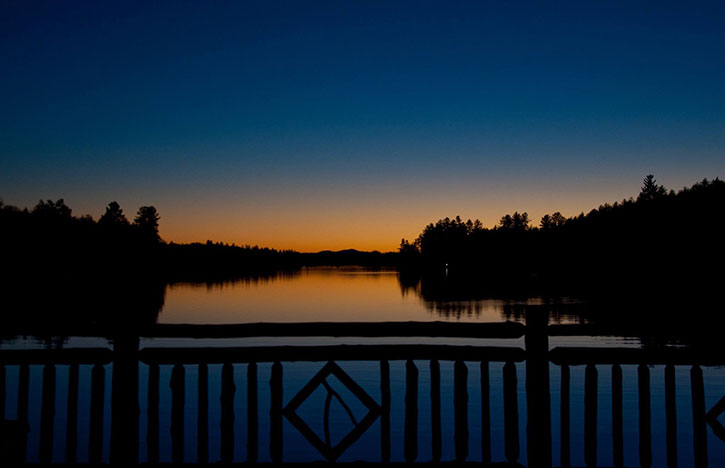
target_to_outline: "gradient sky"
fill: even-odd
[[[504,213],[527,210],[534,220],[554,210],[570,215],[637,194],[643,177],[652,172],[665,187],[678,189],[704,178],[725,177],[725,2],[400,2],[384,1],[46,2],[0,1],[0,196],[7,205],[32,206],[40,199],[64,198],[75,214],[101,215],[107,203],[116,199],[131,217],[140,205],[155,205],[161,214],[161,237],[178,242],[214,240],[308,251],[349,248],[392,250],[403,237],[413,239],[427,223],[449,215],[476,218],[492,227]]]

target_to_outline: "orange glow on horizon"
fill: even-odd
[[[97,220],[104,211],[106,202],[97,200],[117,200],[131,220],[139,206],[154,205],[160,214],[160,235],[167,242],[185,243],[213,241],[243,246],[247,245],[303,252],[317,252],[323,250],[397,251],[402,237],[412,242],[427,225],[446,217],[479,220],[488,228],[495,227],[502,216],[515,212],[527,212],[532,226],[538,226],[541,216],[559,211],[566,217],[588,212],[606,202],[610,203],[634,196],[639,192],[640,177],[621,178],[617,181],[604,180],[597,184],[576,180],[563,183],[557,179],[533,181],[523,178],[513,183],[508,180],[489,181],[466,179],[457,180],[441,176],[424,180],[411,180],[394,185],[382,181],[347,185],[332,182],[312,186],[290,184],[284,188],[254,186],[190,187],[183,195],[160,188],[152,190],[135,192],[133,196],[120,197],[110,192],[95,199],[80,196],[64,197],[76,216],[89,213]],[[14,202],[19,206],[33,206],[31,202]],[[61,198],[50,194],[42,198]]]
[[[206,209],[192,213],[174,211],[174,207],[159,206],[161,216],[160,231],[162,238],[168,242],[185,243],[213,241],[239,245],[247,245],[305,252],[352,249],[384,252],[397,251],[402,237],[412,242],[427,225],[443,218],[460,215],[462,219],[480,219],[487,228],[495,227],[502,215],[516,211],[528,213],[532,226],[538,226],[541,216],[559,211],[566,216],[574,216],[597,207],[606,201],[613,202],[618,198],[608,200],[590,195],[567,200],[546,198],[524,200],[523,196],[510,200],[497,199],[477,206],[475,200],[450,201],[446,200],[416,204],[386,201],[375,204],[368,202],[350,206],[331,205],[317,211],[312,207],[285,207],[277,210],[247,209],[241,212],[221,207],[214,211]]]

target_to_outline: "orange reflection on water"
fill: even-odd
[[[418,321],[453,320],[502,321],[501,310],[493,303],[483,307],[471,316],[447,316],[437,313],[419,297],[411,291],[403,293],[395,271],[371,271],[358,268],[308,268],[294,274],[213,284],[194,284],[186,283],[169,285],[166,292],[165,305],[159,317],[160,323],[234,323],[279,322],[354,321]]]

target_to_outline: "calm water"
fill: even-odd
[[[214,284],[178,284],[167,286],[158,323],[216,323],[342,321],[461,321],[496,322],[522,319],[525,310],[546,310],[552,322],[573,323],[583,321],[574,298],[561,298],[553,304],[541,298],[510,300],[499,299],[431,300],[417,286],[403,286],[395,271],[370,271],[353,268],[320,268],[267,278]],[[172,346],[232,346],[282,344],[314,345],[340,343],[437,343],[523,347],[523,339],[490,340],[431,338],[381,339],[313,338],[262,338],[226,340],[142,339],[141,347]],[[693,465],[693,429],[689,366],[676,366],[678,456],[680,467]],[[636,366],[623,366],[623,386],[625,465],[638,467],[638,383]],[[405,361],[391,361],[391,460],[403,461],[405,374]],[[665,466],[664,366],[650,367],[653,466]],[[571,465],[584,466],[584,366],[571,366]],[[599,366],[598,413],[598,465],[612,466],[611,433],[611,366]],[[415,361],[419,373],[418,406],[418,461],[430,460],[431,433],[430,362]],[[502,363],[491,362],[490,369],[491,446],[493,461],[504,461]],[[234,364],[235,461],[244,461],[247,455],[247,364]],[[481,414],[480,363],[467,361],[468,383],[469,461],[480,460]],[[453,362],[441,361],[441,420],[443,437],[442,458],[447,461],[454,457]],[[196,461],[197,393],[197,366],[186,364],[185,429],[185,461]],[[212,462],[220,457],[220,409],[221,365],[209,365],[209,457]],[[269,461],[270,364],[258,364],[259,418],[259,461]],[[169,387],[172,365],[160,368],[160,461],[171,461],[171,391]],[[68,366],[57,366],[54,460],[64,459]],[[42,366],[31,366],[30,407],[29,461],[38,461]],[[381,402],[379,362],[339,362],[340,367],[377,402]],[[286,418],[284,424],[284,459],[288,461],[322,460],[321,455]],[[325,365],[318,362],[284,363],[284,405]],[[343,455],[339,461],[380,460],[380,423],[378,419]],[[87,459],[89,415],[90,366],[81,366],[79,417],[79,462]],[[324,439],[323,409],[326,393],[321,385],[296,411],[320,438]],[[559,464],[559,429],[560,367],[550,364],[553,463]],[[725,368],[703,366],[706,411],[725,396]],[[550,346],[641,346],[637,338],[604,337],[550,338]],[[519,422],[520,461],[526,463],[526,379],[524,362],[517,366]],[[148,366],[141,363],[139,385],[141,462],[146,460]],[[353,426],[349,413],[334,399],[330,412],[331,441],[334,446]],[[18,366],[7,366],[5,415],[9,420],[16,417]],[[353,418],[359,422],[367,410],[335,376],[326,380],[348,405]],[[725,466],[725,444],[708,425],[707,438],[710,466]],[[111,364],[106,367],[104,434],[104,460],[108,459],[110,438]],[[70,337],[54,342],[54,346],[109,345],[105,340]],[[2,348],[47,346],[33,339],[4,340]]]
[[[321,268],[305,268],[299,272],[264,278],[249,279],[222,283],[182,283],[167,286],[164,304],[157,320],[161,323],[230,323],[275,322],[354,321],[459,321],[498,322],[521,319],[516,313],[521,312],[528,306],[540,306],[546,303],[542,298],[506,299],[467,299],[431,300],[424,298],[418,285],[410,286],[402,284],[396,271],[392,270],[373,271],[360,268]],[[557,322],[570,323],[580,321],[576,315],[553,317]],[[576,299],[564,298],[559,301],[564,304],[576,304]]]

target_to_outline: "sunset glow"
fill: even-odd
[[[643,176],[652,172],[665,187],[677,190],[703,179],[725,176],[725,60],[722,4],[649,6],[568,2],[526,9],[510,4],[444,2],[428,5],[322,2],[304,5],[297,2],[245,2],[216,5],[173,3],[122,5],[87,3],[77,9],[54,3],[18,2],[3,7],[0,53],[0,196],[6,204],[32,208],[39,199],[65,199],[76,215],[90,214],[97,219],[113,199],[132,217],[139,205],[155,205],[161,215],[161,237],[173,242],[216,241],[309,251],[329,249],[395,250],[402,236],[413,240],[425,225],[443,217],[479,218],[490,228],[506,213],[527,211],[535,225],[543,214],[559,211],[568,217],[637,194]]]

